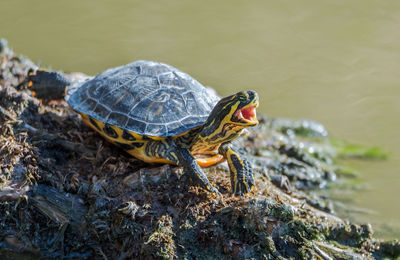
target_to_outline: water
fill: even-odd
[[[359,223],[371,222],[378,236],[384,238],[400,238],[399,174],[400,144],[400,101],[399,71],[400,65],[400,1],[361,0],[257,1],[203,1],[105,1],[1,0],[0,5],[0,36],[7,38],[16,51],[55,69],[96,74],[107,68],[127,63],[139,59],[157,60],[168,63],[190,74],[204,84],[216,88],[222,96],[244,89],[253,89],[259,92],[261,101],[259,112],[272,116],[316,119],[325,125],[333,136],[359,144],[379,146],[390,153],[390,159],[384,162],[346,162],[361,172],[360,180],[368,185],[362,190],[344,192],[337,199],[348,205],[363,209],[358,212],[352,212],[345,216]]]

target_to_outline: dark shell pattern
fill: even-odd
[[[136,61],[129,64],[104,71],[93,78],[83,83],[69,96],[67,101],[73,109],[105,123],[143,135],[162,137],[178,135],[204,123],[215,105],[221,99],[211,90],[206,88],[197,81],[187,74],[169,65],[157,62],[147,61]]]

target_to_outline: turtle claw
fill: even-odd
[[[222,194],[215,188],[210,184],[211,185],[208,185],[206,189],[213,194],[214,197],[218,198],[222,198]]]
[[[246,176],[246,181],[241,181],[243,182],[236,181],[236,182],[232,184],[232,189],[231,193],[235,196],[239,196],[248,195],[254,187],[254,180],[251,174],[250,176]]]

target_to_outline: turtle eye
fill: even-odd
[[[246,101],[248,98],[249,97],[247,93],[245,92],[239,92],[238,95],[239,100],[242,101]]]

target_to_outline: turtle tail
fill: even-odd
[[[60,99],[64,98],[66,94],[66,87],[72,83],[60,73],[54,71],[50,72],[40,69],[35,71],[31,69],[28,73],[28,85],[32,91],[33,95],[38,98],[46,101]]]

